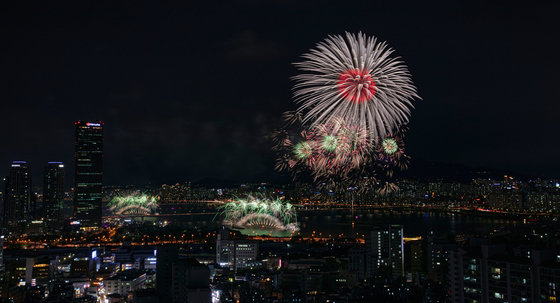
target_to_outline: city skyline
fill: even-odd
[[[335,10],[324,4],[321,16],[306,19],[303,14],[312,10],[314,3],[302,4],[286,2],[235,7],[196,5],[203,14],[196,14],[189,8],[171,10],[160,6],[127,10],[116,7],[110,12],[100,8],[90,12],[82,5],[54,10],[15,7],[5,10],[8,46],[2,50],[3,57],[16,59],[7,62],[3,82],[11,89],[4,90],[5,112],[17,112],[30,107],[25,115],[7,116],[0,123],[5,130],[17,124],[19,132],[7,132],[1,146],[0,164],[20,159],[36,165],[52,161],[72,162],[72,132],[67,126],[78,119],[106,121],[107,184],[130,183],[135,184],[158,183],[219,177],[251,180],[278,176],[273,171],[274,156],[265,137],[280,123],[279,112],[292,108],[290,77],[297,73],[292,64],[303,53],[329,34],[360,30],[387,40],[408,63],[423,100],[416,103],[407,145],[407,152],[416,160],[511,171],[523,174],[553,176],[560,168],[555,160],[559,147],[553,139],[558,130],[555,118],[558,91],[549,81],[559,62],[553,55],[559,46],[547,38],[553,35],[554,19],[548,15],[559,5],[531,6],[475,3],[438,5],[422,3],[373,5],[364,3],[362,11],[344,6]],[[547,64],[525,64],[519,62],[547,56]],[[229,26],[216,26],[210,21],[216,18]],[[270,18],[261,17],[260,10],[270,12]],[[0,165],[0,173],[7,174],[7,165]],[[518,81],[523,81],[523,89],[516,89]],[[217,82],[224,90],[212,89]],[[35,180],[41,175],[34,169]],[[372,18],[363,14],[372,11]],[[52,24],[50,17],[60,21]],[[38,38],[45,42],[37,46]]]
[[[443,179],[454,181],[464,182],[480,176],[499,179],[504,174],[512,175],[520,179],[525,180],[536,179],[555,180],[560,178],[558,175],[550,174],[535,174],[533,175],[509,169],[492,169],[488,167],[470,167],[465,165],[453,163],[445,163],[434,161],[419,161],[412,158],[410,169],[400,174],[399,179],[419,178],[428,180]],[[143,186],[147,185],[156,186],[167,184],[183,183],[187,182],[195,184],[210,186],[233,186],[248,183],[269,182],[281,184],[286,184],[292,182],[287,174],[274,171],[275,177],[265,176],[243,178],[221,178],[218,176],[169,179],[165,182],[141,182],[136,184],[123,182],[108,183],[104,181],[102,185],[139,185]],[[64,189],[74,188],[75,172],[76,159],[72,159],[65,173]],[[16,162],[22,162],[26,163],[32,177],[36,179],[41,179],[44,171],[38,168],[33,169],[33,163],[20,159],[8,161],[11,163]],[[41,183],[34,183],[31,188],[42,189]],[[105,124],[101,121],[90,122],[93,123],[99,123],[105,130]],[[46,164],[55,163],[64,163],[60,161],[53,161],[49,160]],[[312,183],[310,179],[304,180],[299,181]],[[74,126],[83,122],[80,121],[74,122]],[[76,140],[76,132],[71,140]],[[10,166],[6,165],[7,171]]]
[[[557,17],[560,3],[493,2],[483,1],[394,2],[264,1],[245,0],[236,2],[122,3],[117,1],[9,3],[0,12],[2,105],[0,152],[0,302],[21,303],[301,303],[305,302],[470,303],[555,302],[560,301],[560,149],[558,116],[560,91],[555,81],[560,68]]]

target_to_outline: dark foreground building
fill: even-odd
[[[187,258],[181,255],[176,247],[168,247],[158,248],[157,255],[156,289],[160,302],[180,303],[181,302],[211,302],[210,279],[210,270],[206,266],[191,258]]]
[[[52,233],[59,232],[62,228],[63,219],[61,211],[62,213],[64,194],[64,164],[61,162],[48,162],[45,168],[44,174],[43,195],[43,205],[47,232]]]
[[[449,270],[447,280],[449,291],[449,302],[484,302],[495,303],[516,302],[557,302],[557,298],[560,291],[560,255],[558,249],[540,249],[529,247],[519,246],[512,248],[504,244],[486,244],[478,247],[474,246],[465,249],[459,248],[449,252]]]
[[[31,179],[30,168],[29,164],[25,161],[13,161],[11,165],[10,170],[5,182],[4,209],[4,225],[7,229],[9,233],[17,233],[25,230],[27,223],[31,222],[33,218],[34,206],[34,199],[32,199]]]

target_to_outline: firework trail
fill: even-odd
[[[381,184],[376,191],[377,194],[382,196],[386,196],[398,190],[398,186],[395,183],[386,181]]]

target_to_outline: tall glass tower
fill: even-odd
[[[33,220],[34,208],[32,197],[30,166],[26,161],[13,161],[7,178],[5,184],[4,207],[4,223],[10,233],[23,232],[28,224]]]
[[[45,168],[44,174],[43,195],[43,205],[47,230],[50,233],[54,233],[60,231],[63,223],[62,211],[64,195],[64,164],[61,162],[48,162]]]
[[[102,215],[102,189],[103,167],[103,122],[89,122],[79,121],[75,123],[76,130],[75,145],[75,174],[74,209],[75,221],[79,221],[81,230],[91,230],[101,227]]]

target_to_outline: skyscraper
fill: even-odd
[[[45,168],[44,174],[43,197],[43,203],[47,232],[52,233],[61,230],[63,221],[61,212],[64,196],[64,178],[65,174],[64,170],[64,166],[62,162],[48,162]]]
[[[89,122],[79,121],[75,123],[76,128],[75,149],[75,187],[74,208],[75,220],[79,221],[82,229],[87,230],[99,228],[101,225],[102,207],[101,209],[102,199],[103,156],[103,122]]]
[[[10,234],[11,233],[24,230],[27,223],[31,221],[34,210],[34,205],[32,205],[32,200],[31,177],[29,165],[26,161],[13,161],[8,175],[5,182],[4,209],[4,224]]]

